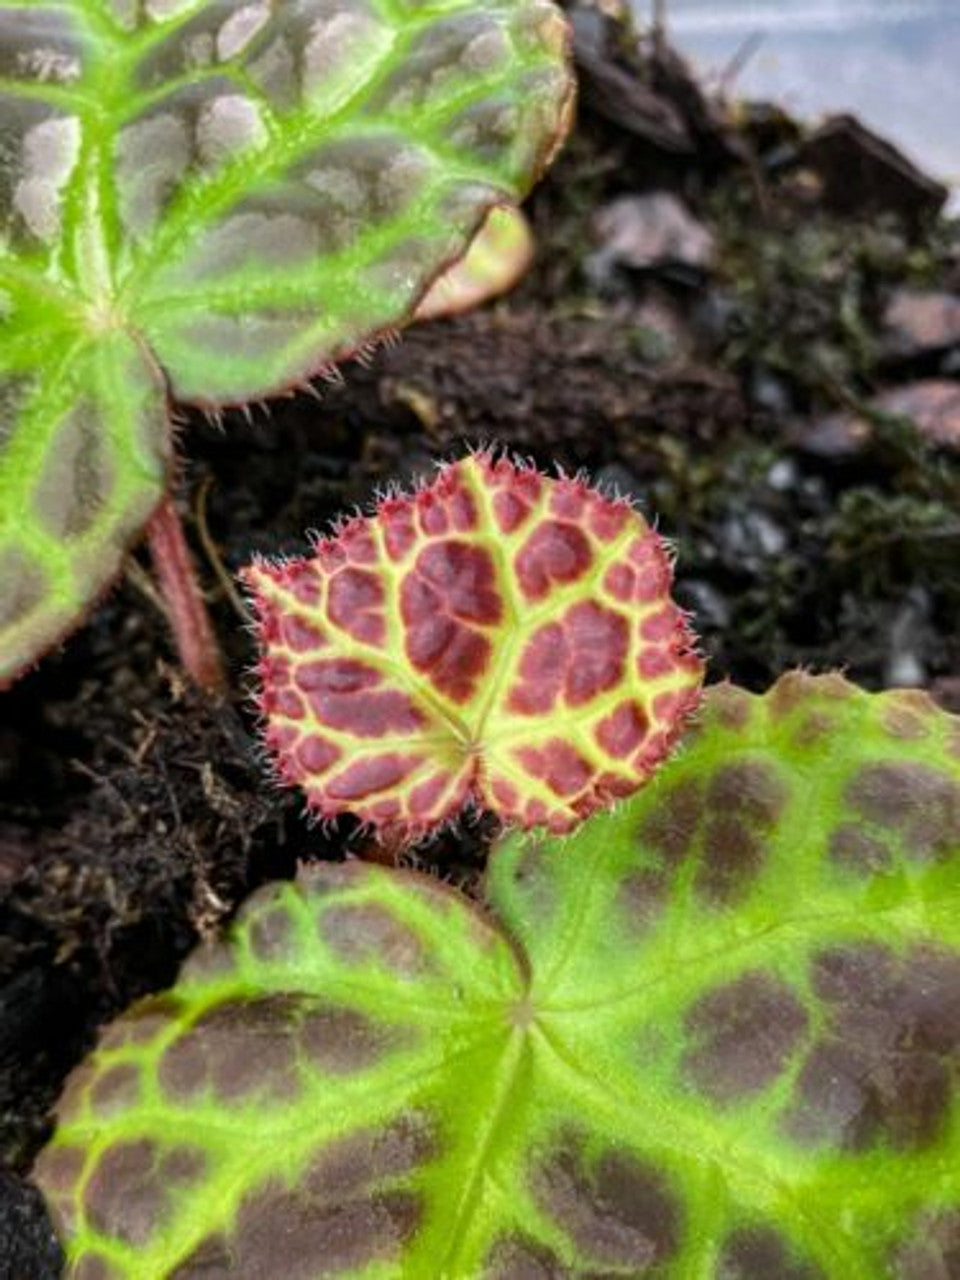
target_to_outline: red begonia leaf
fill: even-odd
[[[471,803],[524,828],[542,824],[563,832],[596,809],[636,790],[668,752],[699,695],[702,672],[684,616],[670,598],[671,566],[663,541],[627,503],[605,497],[577,479],[552,479],[483,451],[442,469],[433,483],[411,496],[388,496],[370,518],[355,518],[315,545],[313,556],[280,563],[256,562],[242,573],[254,600],[262,649],[259,695],[267,741],[283,779],[304,788],[310,808],[328,818],[348,811],[395,838],[423,835]]]

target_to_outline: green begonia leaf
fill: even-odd
[[[698,735],[618,812],[593,818],[568,839],[513,837],[493,856],[485,913],[432,880],[362,864],[310,868],[296,885],[269,886],[249,903],[227,941],[198,951],[171,994],[143,1001],[107,1030],[93,1059],[73,1075],[60,1108],[60,1127],[36,1171],[68,1242],[74,1277],[482,1277],[627,1276],[783,1280],[951,1277],[960,1253],[960,724],[917,694],[864,695],[837,677],[787,677],[762,699],[725,686],[711,692]]]
[[[117,571],[124,550],[162,497],[171,458],[166,395],[208,406],[246,402],[302,382],[407,318],[440,270],[461,254],[491,205],[516,202],[546,163],[563,133],[571,96],[564,21],[546,0],[72,0],[63,4],[0,3],[0,582],[0,684],[11,678],[63,632]]]

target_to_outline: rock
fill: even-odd
[[[797,467],[793,459],[785,458],[777,461],[769,469],[766,477],[768,486],[776,492],[788,492],[796,487],[799,476]]]
[[[921,687],[927,683],[927,674],[923,654],[929,631],[929,622],[931,611],[931,600],[928,592],[922,587],[913,587],[908,592],[889,629],[889,646],[884,671],[884,682],[887,687]]]
[[[926,680],[926,669],[919,657],[911,651],[902,651],[889,660],[885,669],[885,682],[888,687],[895,688],[913,688],[922,687]]]
[[[866,407],[869,412],[904,417],[912,420],[919,434],[932,444],[943,448],[960,449],[960,382],[947,379],[930,378],[889,389],[868,401]],[[798,429],[793,433],[792,442],[803,451],[820,457],[842,459],[857,456],[875,437],[875,427],[867,415],[845,411],[825,416],[814,423],[812,429]]]
[[[730,625],[731,617],[730,608],[726,598],[709,582],[700,579],[680,580],[675,589],[676,597],[681,606],[694,615],[695,625],[701,629],[714,629],[722,632]]]
[[[753,404],[759,408],[780,416],[786,415],[791,409],[791,398],[786,385],[782,379],[764,369],[755,369],[750,376],[747,387],[749,397]]]
[[[884,354],[893,359],[909,359],[945,351],[960,344],[960,297],[945,292],[898,289],[892,296],[883,315],[884,338],[883,343]]]
[[[646,195],[620,197],[599,210],[593,219],[593,232],[600,246],[595,256],[591,271],[603,273],[610,263],[634,269],[650,269],[673,264],[707,272],[711,268],[715,255],[714,236],[693,217],[679,199],[664,191]]]
[[[633,18],[635,7],[621,0],[571,0],[566,4],[572,24],[574,57],[579,75],[581,105],[606,120],[643,146],[666,157],[693,157],[711,167],[750,163],[750,151],[724,102],[704,92],[692,67],[665,39],[662,31],[638,39]]]
[[[844,411],[826,415],[809,424],[798,425],[790,432],[790,442],[806,454],[832,460],[843,460],[855,457],[865,449],[873,437],[873,425],[869,420],[858,414]]]
[[[673,154],[692,155],[696,149],[692,135],[681,113],[667,98],[650,87],[625,60],[610,37],[616,26],[597,10],[578,7],[571,14],[574,37],[574,56],[580,76],[580,92],[583,105],[658,150]]]
[[[872,403],[876,411],[911,418],[919,432],[932,444],[960,450],[960,382],[944,379],[926,379],[901,387],[892,389],[877,397]]]
[[[761,511],[751,511],[735,518],[731,517],[722,526],[722,534],[725,550],[730,557],[748,564],[779,555],[786,549],[787,537],[782,527]]]
[[[839,213],[859,215],[889,211],[899,214],[912,224],[923,218],[936,215],[947,200],[948,189],[918,169],[902,152],[849,115],[837,115],[828,118],[808,139],[800,151],[800,161],[817,174],[822,184],[824,201]]]

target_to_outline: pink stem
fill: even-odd
[[[171,496],[167,493],[148,525],[148,536],[154,568],[165,604],[182,665],[199,687],[209,693],[219,694],[225,691],[226,682],[219,648],[199,586],[182,525]]]

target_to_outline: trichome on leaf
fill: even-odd
[[[576,479],[553,479],[483,451],[441,469],[434,482],[411,496],[387,497],[371,518],[355,518],[315,545],[313,557],[251,565],[242,575],[253,596],[263,654],[258,673],[267,741],[284,779],[303,788],[311,809],[327,818],[350,811],[395,840],[423,835],[472,803],[523,827],[544,824],[557,833],[644,783],[672,746],[698,699],[703,670],[683,614],[669,598],[673,572],[662,540],[626,502],[605,497]]]
[[[220,1276],[471,1277],[657,1275],[669,1280],[917,1280],[953,1274],[960,1234],[960,723],[914,693],[866,695],[839,678],[788,675],[763,699],[725,685],[708,692],[701,727],[650,784],[612,813],[595,816],[564,842],[516,834],[492,854],[483,910],[429,878],[358,863],[309,867],[295,884],[267,886],[247,904],[227,939],[199,949],[171,993],[143,1000],[106,1030],[92,1059],[73,1074],[59,1107],[60,1127],[35,1170],[67,1244],[72,1275],[135,1280]]]

